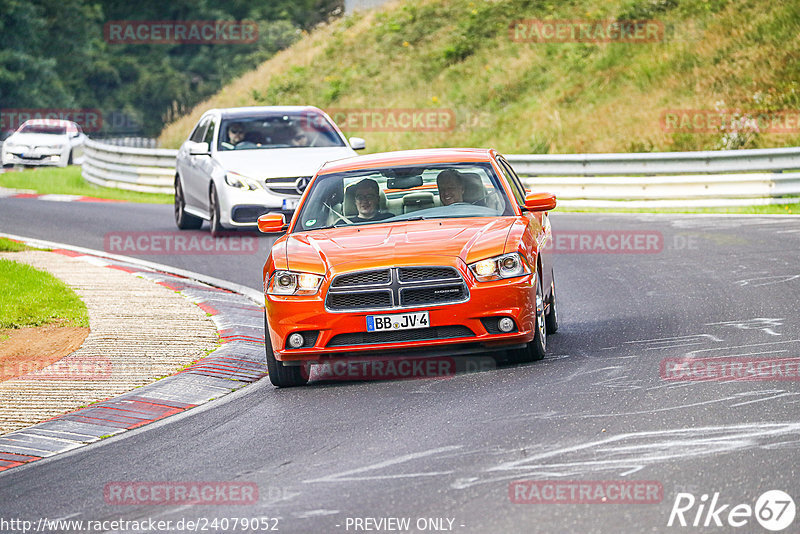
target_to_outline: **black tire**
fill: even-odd
[[[295,387],[307,384],[308,380],[308,375],[304,371],[304,366],[286,366],[275,358],[271,343],[267,321],[266,312],[265,314],[265,326],[264,324],[266,361],[270,380],[273,385],[277,387]]]
[[[182,230],[191,230],[198,229],[202,226],[203,220],[200,218],[185,212],[185,199],[179,177],[176,176],[175,183],[174,208],[174,216],[177,227]]]
[[[73,165],[73,152],[72,149],[69,153],[68,159],[67,166],[69,166]]]
[[[212,183],[210,188],[209,195],[210,232],[213,237],[218,237],[224,230],[220,222],[220,214],[219,199],[214,184]]]
[[[549,306],[549,312],[546,317],[546,332],[548,335],[556,333],[558,329],[558,316],[556,298],[555,280],[552,276],[551,295]]]
[[[545,357],[547,330],[545,325],[546,321],[544,310],[544,302],[541,276],[537,276],[536,303],[536,314],[534,327],[535,333],[534,339],[523,348],[508,350],[511,361],[517,363],[524,363],[541,360]]]

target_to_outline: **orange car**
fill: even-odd
[[[430,149],[367,155],[326,163],[312,179],[291,222],[287,225],[282,214],[267,214],[258,219],[259,230],[269,233],[287,231],[273,246],[263,270],[266,311],[266,356],[271,382],[277,386],[298,386],[308,382],[307,362],[322,363],[338,358],[401,357],[416,354],[453,356],[504,349],[517,361],[539,360],[545,356],[546,337],[557,330],[556,297],[552,266],[542,250],[552,234],[547,212],[556,206],[555,196],[547,193],[529,194],[507,161],[493,149]]]

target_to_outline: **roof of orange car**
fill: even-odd
[[[376,167],[388,167],[406,165],[412,165],[436,163],[477,162],[489,161],[494,149],[460,148],[438,148],[436,149],[423,149],[378,153],[352,157],[326,163],[320,170],[319,174],[324,174]]]

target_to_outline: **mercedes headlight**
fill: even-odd
[[[270,278],[267,290],[267,294],[274,295],[312,295],[316,294],[324,277],[318,275],[307,273],[301,273],[289,271],[275,271]]]
[[[510,253],[472,263],[469,266],[478,281],[483,282],[515,277],[526,275],[532,272],[523,258],[517,253]]]
[[[228,171],[225,175],[225,181],[228,185],[242,189],[249,190],[256,190],[262,188],[261,183],[255,179],[249,178],[238,173]]]

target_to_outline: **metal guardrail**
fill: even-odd
[[[721,151],[676,152],[668,153],[507,155],[507,159],[522,177],[526,187],[555,193],[561,205],[572,207],[622,207],[626,208],[693,207],[714,207],[790,203],[800,200],[796,198],[784,198],[788,195],[800,195],[800,172],[786,172],[800,169],[800,146],[789,148]]]
[[[800,147],[789,148],[655,153],[560,154],[526,155],[505,155],[508,160],[519,174],[529,176],[541,176],[545,175],[570,176],[677,174],[723,173],[734,172],[800,170]]]
[[[144,148],[153,149],[158,148],[158,140],[154,138],[127,136],[125,137],[109,137],[99,138],[95,137],[95,140],[104,144],[137,148]]]
[[[126,147],[107,144],[88,139],[85,146],[85,155],[82,171],[83,179],[100,186],[144,192],[165,193],[173,193],[177,149],[151,149]]]
[[[798,202],[798,198],[784,198],[789,195],[800,195],[800,172],[783,172],[800,170],[800,147],[789,148],[725,151],[683,152],[667,153],[506,155],[507,159],[522,178],[528,188],[556,193],[560,204],[571,207],[708,207]],[[172,193],[177,150],[135,148],[111,145],[91,140],[86,143],[83,177],[96,185],[140,191]]]

